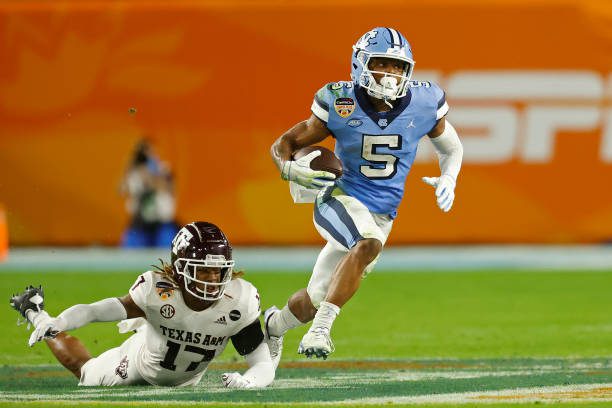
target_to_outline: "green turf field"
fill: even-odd
[[[87,273],[62,273],[50,271],[30,273],[2,271],[0,275],[7,303],[5,313],[0,314],[4,334],[1,339],[0,404],[16,404],[10,401],[63,400],[62,404],[96,401],[106,404],[126,402],[176,404],[203,403],[242,403],[313,406],[315,402],[343,403],[349,406],[416,403],[470,406],[478,402],[494,403],[496,407],[518,402],[555,402],[564,406],[612,406],[612,272],[519,272],[513,271],[374,273],[364,280],[358,295],[342,310],[332,333],[337,350],[327,362],[308,361],[294,352],[305,328],[287,335],[282,363],[272,388],[256,391],[227,392],[219,386],[219,374],[225,370],[239,368],[240,359],[230,346],[210,371],[201,387],[185,389],[137,387],[110,390],[101,388],[78,389],[74,379],[57,365],[43,343],[28,349],[26,326],[16,327],[17,314],[9,309],[7,297],[27,284],[43,283],[45,289],[47,310],[54,315],[73,303],[89,302],[126,293],[139,272]],[[306,286],[308,275],[296,273],[252,273],[245,276],[259,288],[263,307],[274,303],[281,307],[293,290]],[[117,333],[114,323],[92,325],[74,332],[95,354],[120,344],[125,337]]]

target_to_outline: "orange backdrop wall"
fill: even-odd
[[[414,79],[436,79],[447,91],[450,118],[464,140],[465,158],[453,211],[444,215],[436,207],[432,189],[421,182],[419,177],[438,174],[438,166],[426,144],[409,179],[390,243],[518,242],[600,242],[612,239],[612,7],[605,1],[509,1],[488,2],[450,1],[435,2],[363,1],[233,2],[4,2],[0,4],[0,200],[5,206],[12,244],[115,244],[128,220],[117,188],[136,141],[145,134],[151,137],[161,158],[170,163],[177,179],[178,217],[183,222],[199,219],[216,221],[237,244],[308,244],[321,242],[311,222],[311,206],[292,204],[286,184],[281,181],[268,153],[270,144],[286,129],[309,116],[313,93],[326,82],[349,79],[351,46],[364,31],[385,24],[401,30],[411,43],[417,64]]]

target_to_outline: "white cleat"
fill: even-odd
[[[326,359],[335,349],[331,339],[329,329],[319,327],[318,328],[310,329],[303,337],[298,348],[298,353],[303,354],[308,358],[314,357]]]
[[[264,340],[268,346],[273,364],[275,369],[278,367],[282,353],[283,343],[283,336],[278,337],[269,335],[269,329],[268,325],[270,317],[276,313],[281,311],[275,306],[272,306],[264,311],[264,321],[265,333]]]

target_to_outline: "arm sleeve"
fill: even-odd
[[[240,279],[238,281],[241,287],[241,291],[239,295],[240,300],[236,307],[241,313],[244,323],[236,327],[236,333],[230,337],[235,348],[240,355],[245,355],[250,353],[258,347],[264,338],[259,318],[261,313],[260,302],[260,298],[257,289],[250,282]]]
[[[233,344],[238,353],[243,356],[253,352],[256,349],[263,343],[264,336],[259,319],[257,319],[245,327],[236,334],[230,337]]]
[[[266,343],[262,342],[259,346],[250,353],[245,356],[249,368],[243,375],[248,381],[256,387],[265,387],[274,381],[275,371],[273,363],[272,363],[268,347]]]
[[[445,123],[445,128],[441,135],[430,139],[435,148],[436,151],[439,158],[439,164],[442,175],[449,175],[455,180],[456,180],[461,167],[463,154],[463,148],[456,131],[449,121],[447,119]]]
[[[76,329],[92,322],[105,322],[122,320],[127,317],[127,313],[123,305],[118,298],[109,298],[90,304],[79,304],[71,307],[63,312],[57,317],[63,330],[67,331]]]
[[[319,90],[315,95],[311,108],[312,113],[319,119],[324,122],[327,123],[329,119],[329,92],[326,85]]]

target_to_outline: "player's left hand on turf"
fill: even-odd
[[[422,179],[425,183],[430,185],[436,188],[435,193],[437,199],[437,203],[440,209],[445,212],[448,212],[451,208],[453,204],[455,194],[454,193],[456,182],[451,176],[447,175],[443,175],[439,177],[423,177]]]
[[[247,379],[237,372],[233,372],[231,373],[226,373],[222,374],[222,381],[224,386],[228,388],[251,388],[255,386]]]
[[[29,339],[28,344],[31,347],[36,343],[45,339],[55,338],[59,332],[63,331],[63,327],[62,323],[59,319],[55,318],[48,317],[43,321],[38,323],[37,327],[35,327]]]

